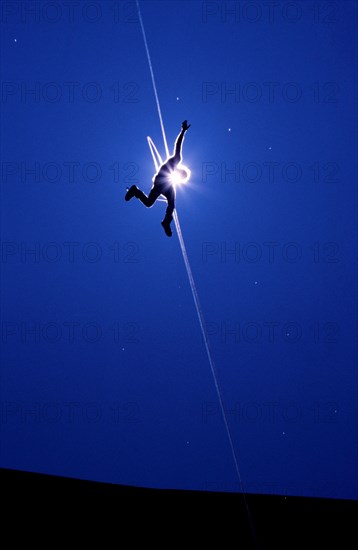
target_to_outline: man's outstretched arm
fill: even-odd
[[[182,158],[182,145],[185,133],[189,128],[190,126],[192,126],[187,124],[187,120],[185,120],[182,124],[182,129],[176,140],[174,150],[174,159],[177,165],[181,162]]]

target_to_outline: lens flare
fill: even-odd
[[[180,167],[178,167],[172,172],[170,177],[171,179],[172,184],[175,186],[187,183],[190,177],[191,173],[190,169],[184,165],[180,165]]]

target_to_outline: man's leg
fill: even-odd
[[[125,200],[127,201],[134,197],[138,198],[146,207],[151,207],[155,202],[161,193],[161,189],[160,189],[155,186],[153,186],[148,196],[144,192],[137,188],[134,184],[126,193]]]
[[[155,186],[153,186],[148,196],[142,191],[138,189],[138,190],[135,196],[148,208],[152,206],[161,194],[161,190]]]
[[[172,236],[172,232],[170,226],[171,222],[173,218],[173,213],[175,206],[175,191],[173,187],[170,187],[169,189],[164,192],[163,193],[163,194],[166,198],[168,202],[168,206],[167,207],[165,216],[162,222],[161,223],[164,229],[167,236]]]

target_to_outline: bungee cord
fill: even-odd
[[[258,548],[255,531],[245,493],[237,457],[228,421],[221,389],[219,384],[213,355],[210,348],[209,339],[204,316],[200,303],[197,289],[191,268],[177,212],[175,208],[173,215],[175,225],[186,270],[203,339],[212,375],[220,406],[222,416],[230,447],[236,473],[244,500],[245,505],[255,546]],[[167,140],[160,105],[151,58],[140,8],[139,4],[139,0],[136,0],[137,10],[149,67],[152,83],[163,139],[166,157],[169,158],[169,152]],[[147,139],[150,150],[156,171],[163,162],[161,156],[152,140],[148,135]]]

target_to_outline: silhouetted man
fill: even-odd
[[[182,145],[185,133],[191,125],[187,125],[187,119],[182,124],[182,129],[176,140],[174,148],[174,154],[165,161],[159,168],[153,179],[153,185],[148,196],[135,185],[132,185],[125,195],[125,200],[128,201],[134,197],[138,199],[147,207],[151,207],[162,194],[167,200],[168,205],[166,211],[165,217],[161,223],[167,236],[172,236],[172,232],[170,226],[172,219],[175,206],[175,197],[174,176],[184,179],[189,175],[183,167],[178,167],[182,160]]]

